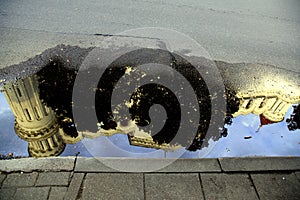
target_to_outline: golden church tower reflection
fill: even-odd
[[[36,76],[32,76],[25,79],[20,80],[15,83],[11,83],[7,84],[4,88],[4,93],[9,104],[15,117],[15,131],[18,136],[24,140],[28,141],[28,151],[31,156],[38,157],[56,156],[62,153],[65,147],[65,144],[60,134],[60,130],[58,125],[54,111],[43,104],[39,96],[38,82]]]

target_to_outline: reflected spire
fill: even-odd
[[[39,97],[38,83],[35,74],[34,76],[23,79],[15,83],[8,83],[4,88],[4,93],[9,104],[14,114],[15,118],[15,131],[18,136],[22,139],[28,141],[28,149],[29,155],[36,157],[56,156],[62,153],[65,147],[65,144],[60,133],[55,114],[51,108],[49,108],[43,104]]]

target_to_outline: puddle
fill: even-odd
[[[183,116],[180,109],[181,103],[175,99],[183,93],[173,93],[169,89],[158,84],[147,84],[129,95],[126,101],[113,104],[120,96],[114,97],[109,91],[117,86],[113,82],[118,82],[119,78],[111,78],[135,73],[135,79],[146,76],[140,69],[131,69],[130,65],[108,71],[105,77],[99,81],[97,86],[88,85],[76,91],[82,98],[77,100],[74,91],[78,70],[77,66],[81,63],[77,57],[77,64],[68,65],[73,58],[63,59],[57,55],[43,60],[42,66],[25,75],[11,75],[7,78],[2,70],[2,93],[0,93],[0,159],[22,156],[44,157],[51,156],[72,156],[77,155],[89,157],[96,155],[100,157],[139,157],[170,158],[179,156],[183,158],[249,156],[300,156],[300,110],[298,93],[293,90],[289,84],[282,86],[285,90],[275,90],[278,85],[268,82],[267,90],[251,90],[258,87],[254,84],[261,84],[264,79],[250,79],[245,85],[242,72],[239,81],[237,76],[232,78],[236,81],[231,81],[229,64],[219,63],[220,70],[225,80],[227,110],[211,111],[218,113],[218,120],[208,117],[212,112],[204,107],[209,107],[207,100],[213,96],[202,97],[202,116],[205,120],[199,124],[192,121],[185,125],[180,125]],[[188,132],[193,126],[198,129],[198,133],[191,135],[185,133],[177,137],[177,131],[181,126]],[[206,138],[209,124],[218,123],[217,129],[212,129],[214,137]],[[90,75],[100,73],[91,69],[85,71],[88,83]],[[92,99],[85,96],[86,88],[97,96]],[[157,74],[156,79],[170,78],[170,74]],[[127,116],[122,114],[126,109],[131,114]],[[249,75],[245,66],[244,74]],[[124,79],[125,84],[130,79]],[[193,107],[196,113],[198,107]],[[180,87],[182,82],[177,82]]]

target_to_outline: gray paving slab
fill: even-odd
[[[6,177],[6,174],[0,174],[0,189],[1,187],[3,182]]]
[[[91,158],[78,158],[76,163],[75,170],[77,172],[116,172],[120,171],[133,172],[150,172],[154,171],[159,172],[220,172],[221,170],[218,163],[217,159],[156,159],[133,159],[125,158],[127,159],[119,158],[108,158],[102,159],[104,158],[99,159]],[[140,170],[142,171],[133,171],[136,169]]]
[[[51,187],[49,196],[48,200],[63,200],[65,196],[67,189],[67,187]],[[70,198],[65,198],[68,199]]]
[[[159,174],[156,173],[152,174],[145,174],[145,193],[146,199],[173,199],[171,200],[180,199],[203,199],[199,177],[197,173],[177,174]]]
[[[160,172],[219,172],[221,171],[220,167],[218,163],[218,160],[213,158],[214,159],[178,159],[174,162],[166,167],[156,171]]]
[[[17,190],[13,198],[13,199],[18,200],[32,200],[36,199],[41,200],[47,200],[50,189],[50,187],[30,187],[26,188],[17,188]]]
[[[69,186],[65,196],[65,199],[76,199],[78,194],[84,177],[84,173],[74,173]]]
[[[300,157],[244,157],[242,158],[219,158],[222,170],[227,171],[225,172],[238,171],[264,171],[281,170],[285,171],[290,170],[299,170],[300,166],[299,164],[300,162]]]
[[[206,174],[202,173],[200,175],[204,192],[205,198],[208,199],[250,199],[248,200],[258,199],[257,194],[256,196],[255,188],[253,187],[248,175],[246,174],[224,174],[208,173]]]
[[[116,172],[116,170],[111,168],[107,166],[101,162],[101,159],[91,158],[78,157],[75,166],[75,172]]]
[[[71,171],[74,167],[74,165],[75,157],[50,157],[48,158],[26,158],[7,160],[0,160],[0,171],[5,172],[24,171],[22,172],[41,171]]]
[[[88,173],[86,176],[83,187],[82,199],[144,199],[143,176],[142,174],[122,173],[102,173],[98,174],[92,173]]]
[[[38,186],[66,186],[69,184],[70,172],[41,172],[43,173],[39,173],[39,175],[35,185]]]
[[[13,195],[14,196],[17,189],[18,188],[4,188],[0,189],[0,199],[3,200],[9,200],[13,199]]]
[[[6,179],[4,181],[2,187],[23,187],[34,186],[35,183],[38,175],[37,171],[32,173],[18,173],[8,174]]]
[[[300,196],[300,182],[293,173],[289,174],[277,174],[273,173],[275,174],[250,174],[256,187],[258,193],[260,198],[263,199],[281,199],[298,200]]]

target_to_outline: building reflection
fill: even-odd
[[[15,117],[15,131],[18,136],[22,139],[28,141],[28,149],[29,155],[36,157],[56,156],[62,153],[66,145],[57,122],[57,120],[54,111],[50,108],[44,105],[39,96],[38,88],[38,84],[36,76],[34,76],[21,80],[15,83],[11,83],[7,84],[4,88],[4,93],[13,113]]]
[[[30,156],[39,157],[58,156],[64,151],[66,144],[73,144],[78,142],[85,137],[92,138],[103,136],[109,136],[122,133],[127,134],[130,145],[174,151],[182,146],[178,145],[164,143],[160,144],[154,141],[151,135],[142,131],[138,131],[134,123],[124,126],[118,125],[119,129],[111,130],[101,130],[96,133],[85,131],[77,131],[74,123],[70,117],[66,116],[62,116],[56,112],[41,99],[40,94],[40,80],[37,74],[32,76],[22,79],[14,83],[8,83],[3,87],[3,91],[8,102],[15,117],[15,133],[22,139],[28,141],[28,151]],[[232,122],[231,118],[252,113],[260,116],[262,125],[284,121],[285,115],[292,104],[300,103],[300,95],[290,95],[287,91],[284,93],[279,90],[271,90],[267,92],[254,91],[242,92],[236,93],[233,99],[228,99],[228,105],[235,105],[228,111],[227,116],[224,120],[224,124],[230,125]],[[294,107],[294,112],[288,121],[288,129],[295,130],[300,127],[300,106]],[[227,137],[227,130],[224,125],[219,136]],[[45,92],[51,92],[51,89]],[[56,86],[56,82],[52,83]]]
[[[119,133],[127,133],[132,132],[128,136],[129,143],[132,145],[167,150],[174,150],[181,147],[180,145],[172,145],[164,143],[162,144],[157,144],[149,134],[143,133],[136,131],[134,135],[129,127],[124,127],[124,130],[102,131],[96,133],[86,132],[79,132],[75,134],[72,134],[76,129],[71,119],[66,117],[59,124],[57,114],[53,110],[53,109],[45,105],[44,101],[40,99],[39,83],[37,75],[33,75],[33,76],[20,80],[15,83],[9,83],[4,86],[2,90],[8,102],[15,117],[15,126],[14,124],[15,133],[22,139],[28,142],[28,152],[30,156],[39,157],[58,156],[64,151],[66,144],[73,144],[78,142],[83,139],[83,137],[93,138],[101,136],[110,136]]]
[[[300,97],[296,95],[290,96],[287,91],[285,93],[278,90],[272,90],[267,92],[263,91],[257,91],[241,92],[236,95],[240,101],[239,110],[233,114],[233,117],[236,117],[240,115],[246,115],[252,113],[257,115],[261,115],[265,118],[271,122],[279,122],[284,120],[285,115],[290,107],[295,103],[300,103]]]

